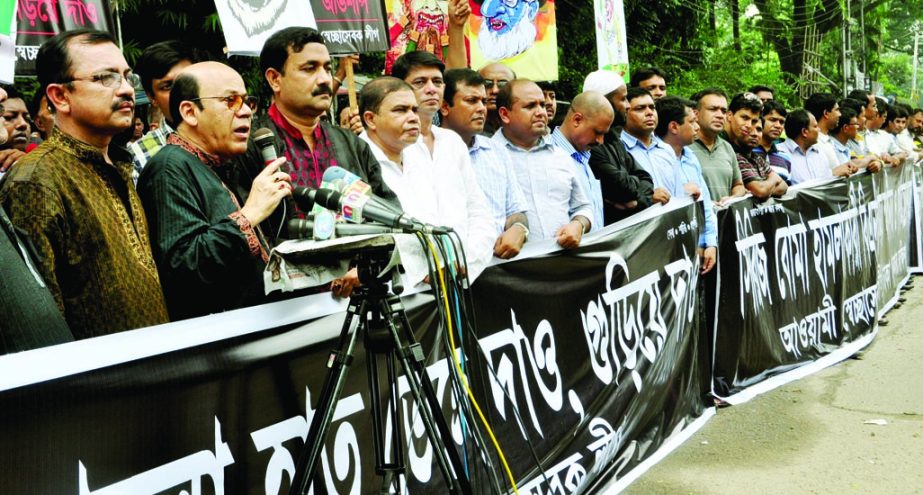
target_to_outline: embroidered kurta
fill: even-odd
[[[55,127],[50,138],[24,157],[11,169],[0,192],[0,199],[13,224],[26,235],[35,252],[38,268],[76,338],[85,338],[168,322],[168,316],[156,267],[151,252],[145,215],[131,179],[132,168],[128,154],[113,147],[109,152],[114,164],[107,164],[99,150],[67,135]]]
[[[240,203],[222,181],[213,168],[220,166],[219,158],[204,153],[174,134],[168,138],[168,143],[145,166],[138,183],[138,190],[150,222],[154,257],[158,265],[171,318],[180,319],[204,315],[259,303],[263,294],[262,270],[265,266],[266,252],[256,231],[240,213]]]

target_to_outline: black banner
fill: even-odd
[[[868,343],[877,327],[877,316],[888,309],[909,272],[909,252],[913,190],[913,167],[887,168],[878,174],[859,174],[847,180],[834,180],[813,186],[792,188],[787,196],[758,204],[751,199],[740,201],[719,212],[720,265],[721,281],[718,296],[714,375],[715,393],[727,398],[772,377],[816,361],[840,349],[842,359]]]
[[[0,479],[2,493],[225,493],[286,493],[326,371],[325,360],[342,323],[342,312],[316,318],[333,299],[324,294],[0,357],[0,469],[11,474]],[[473,287],[480,349],[466,348],[473,392],[487,415],[523,493],[572,492],[631,482],[633,469],[663,448],[672,448],[711,416],[703,397],[709,386],[708,364],[699,330],[696,243],[703,215],[697,204],[667,210],[658,208],[588,238],[579,250],[528,257],[488,268]],[[321,460],[322,477],[331,493],[369,493],[381,487],[375,472],[364,357],[361,350],[351,369]],[[447,383],[449,362],[434,341],[440,333],[431,296],[419,294],[404,298],[412,324],[427,353],[428,368],[439,398],[450,413],[455,442],[461,441],[461,425]],[[411,407],[406,381],[399,379],[412,493],[444,493],[444,487],[429,445]],[[530,444],[543,468],[530,457]],[[478,493],[488,490],[481,478]]]
[[[318,29],[325,38],[326,45],[331,55],[343,55],[355,53],[384,52],[390,48],[390,39],[386,23],[385,9],[382,0],[310,0]]]
[[[16,76],[35,75],[35,63],[39,47],[47,40],[61,32],[78,29],[96,29],[104,31],[114,32],[112,19],[108,0],[14,0],[18,2],[17,17],[16,47],[17,59],[15,70]]]

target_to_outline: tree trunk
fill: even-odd
[[[733,36],[733,41],[734,47],[737,52],[741,52],[740,31],[740,11],[739,0],[729,0],[731,13]]]

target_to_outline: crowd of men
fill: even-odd
[[[3,350],[9,351],[165,323],[265,302],[263,275],[271,248],[289,237],[287,221],[312,215],[292,198],[294,189],[320,187],[325,171],[336,165],[358,175],[380,199],[425,222],[452,227],[459,234],[467,254],[469,277],[475,278],[493,258],[517,257],[525,243],[548,239],[567,249],[579,247],[584,236],[650,207],[686,197],[703,202],[706,223],[699,241],[702,274],[712,271],[717,259],[716,207],[748,194],[757,200],[783,196],[790,185],[914,162],[922,155],[923,112],[858,90],[839,100],[827,92],[812,95],[796,110],[776,102],[772,88],[757,87],[730,97],[719,88],[705,88],[687,99],[669,93],[667,75],[655,67],[635,72],[628,83],[614,71],[588,73],[557,128],[549,125],[558,107],[554,88],[518,77],[499,62],[481,68],[449,67],[427,51],[410,52],[395,60],[391,73],[362,87],[356,113],[330,119],[331,103],[345,75],[340,66],[335,72],[322,36],[314,28],[292,27],[274,33],[261,49],[260,68],[273,99],[259,106],[236,70],[183,43],[169,40],[148,47],[132,69],[109,34],[87,30],[62,33],[41,46],[36,63],[40,89],[28,104],[15,87],[4,87],[0,153],[2,222],[1,248],[22,259],[21,266],[5,266],[7,284],[19,279],[27,288],[18,301],[4,299],[1,310],[29,327],[30,318],[58,316],[45,335],[17,339],[3,333]],[[266,163],[251,135],[256,128],[270,128],[279,158]],[[135,84],[142,86],[161,120],[142,121],[136,108]],[[347,298],[360,281],[354,269],[329,285],[334,296]],[[43,313],[18,310],[45,303]]]

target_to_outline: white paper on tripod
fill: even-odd
[[[334,280],[345,275],[349,268],[351,258],[350,253],[369,247],[394,245],[395,249],[388,264],[388,268],[395,266],[401,262],[399,237],[414,237],[403,234],[394,235],[388,234],[372,234],[341,237],[320,241],[305,239],[286,241],[276,247],[269,255],[269,260],[263,273],[263,284],[267,294],[277,290],[285,292],[328,284]],[[326,263],[320,263],[310,254],[342,254],[343,258],[339,260],[330,260]]]

